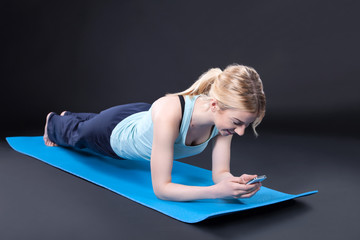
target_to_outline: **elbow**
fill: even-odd
[[[161,194],[155,193],[156,197],[161,200],[168,201],[169,200],[166,196]]]
[[[155,196],[159,199],[162,200],[167,200],[166,197],[167,196],[162,193],[163,192],[157,191],[154,189]]]
[[[153,185],[153,189],[154,193],[158,199],[165,200],[169,200],[169,198],[168,198],[165,190],[165,186],[167,185],[163,184],[165,185],[157,186]]]

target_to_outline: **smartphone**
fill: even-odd
[[[254,183],[261,182],[267,178],[266,175],[262,175],[257,177],[256,177],[247,182],[246,185],[252,184]]]

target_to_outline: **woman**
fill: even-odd
[[[241,65],[230,65],[223,71],[218,68],[211,69],[203,74],[190,88],[182,92],[174,94],[169,94],[156,100],[152,105],[145,103],[136,103],[117,106],[103,111],[99,114],[89,113],[73,113],[66,111],[59,116],[54,113],[49,113],[46,119],[44,138],[45,144],[49,146],[62,146],[78,148],[88,148],[109,156],[128,159],[147,159],[151,161],[151,171],[153,190],[157,197],[164,200],[181,201],[215,198],[247,198],[252,196],[261,188],[261,183],[246,185],[247,182],[257,176],[245,174],[239,177],[233,176],[230,172],[230,154],[231,142],[233,134],[243,135],[246,127],[251,124],[255,135],[257,135],[255,128],[264,117],[266,101],[261,80],[258,74],[253,68]],[[214,145],[212,153],[212,174],[215,185],[209,186],[190,186],[172,183],[171,175],[173,160],[199,154],[214,137]]]

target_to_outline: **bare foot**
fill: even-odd
[[[47,133],[47,127],[49,118],[51,114],[54,114],[51,112],[47,115],[46,120],[46,122],[44,131],[44,135],[43,137],[45,145],[53,147],[54,146],[58,146],[58,145],[50,140]]]
[[[60,116],[64,116],[65,115],[67,111],[63,111],[60,115]]]

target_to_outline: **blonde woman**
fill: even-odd
[[[151,161],[151,171],[153,190],[157,197],[164,200],[183,201],[217,198],[247,198],[252,196],[261,188],[261,183],[245,184],[257,175],[244,174],[239,177],[232,175],[230,171],[230,159],[231,141],[234,134],[243,135],[246,127],[251,124],[255,135],[257,135],[255,128],[264,117],[266,101],[261,80],[257,72],[251,67],[233,64],[227,67],[223,71],[216,67],[205,72],[189,89],[179,93],[169,94],[156,100],[152,105],[145,103],[135,103],[117,106],[103,111],[98,114],[92,113],[73,113],[65,110],[60,116],[52,112],[47,115],[44,134],[45,144],[49,146],[62,146],[78,148],[87,148],[112,157],[130,159],[146,159]],[[173,160],[198,154],[204,150],[210,139],[214,139],[214,146],[212,152],[212,173],[214,185],[210,186],[191,186],[173,183],[171,177]]]

